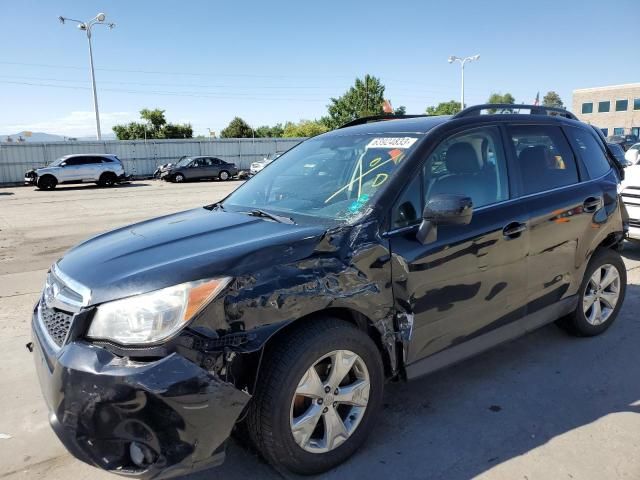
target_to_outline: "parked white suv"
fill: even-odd
[[[621,185],[622,189],[621,196],[627,210],[629,217],[629,228],[628,237],[631,239],[640,240],[640,164],[628,166],[625,170],[625,178]]]
[[[106,154],[75,154],[61,157],[45,167],[32,170],[25,173],[25,183],[35,185],[42,190],[51,190],[59,184],[94,182],[103,187],[110,187],[126,178],[124,167],[116,155]]]

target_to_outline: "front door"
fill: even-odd
[[[404,223],[413,221],[427,200],[438,194],[463,194],[472,198],[474,209],[471,224],[463,226],[439,226],[435,243],[423,245],[416,239],[415,230],[400,229],[401,234],[391,235],[390,244],[394,259],[392,270],[396,308],[413,316],[413,329],[405,360],[408,365],[506,325],[523,317],[526,298],[525,264],[528,245],[528,233],[526,229],[526,213],[519,201],[511,200],[507,161],[499,127],[487,126],[458,133],[443,141],[425,162],[421,175],[412,181],[392,212],[392,228],[403,227]]]

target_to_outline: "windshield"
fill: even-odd
[[[294,217],[298,214],[340,221],[348,221],[360,215],[371,202],[376,193],[381,190],[397,167],[415,147],[420,135],[387,135],[351,135],[320,137],[306,141],[282,155],[273,163],[229,196],[224,203],[224,207],[237,207],[241,209],[262,209],[281,212]]]
[[[67,156],[63,156],[53,161],[49,166],[58,166],[69,157]]]
[[[188,165],[192,160],[192,157],[183,157],[178,161],[176,165],[179,166],[183,167]]]

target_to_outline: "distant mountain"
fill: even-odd
[[[14,134],[0,134],[0,142],[6,142],[9,136],[13,142],[18,142],[21,136],[26,143],[41,142],[60,142],[70,140],[70,139],[82,141],[90,141],[95,140],[95,136],[85,137],[67,137],[60,135],[50,134],[42,132],[31,132],[31,136],[26,136],[24,131]],[[109,133],[102,136],[103,140],[115,140],[116,138],[113,133]]]

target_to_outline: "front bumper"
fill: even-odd
[[[47,333],[39,320],[36,308],[32,321],[33,349],[40,385],[48,407],[51,426],[68,451],[82,461],[117,474],[138,478],[167,478],[219,465],[224,461],[226,441],[236,421],[250,399],[249,395],[176,353],[152,362],[135,362],[115,355],[103,348],[80,341],[69,342],[57,351],[48,340]],[[145,451],[143,464],[136,465],[129,453],[133,441]]]

